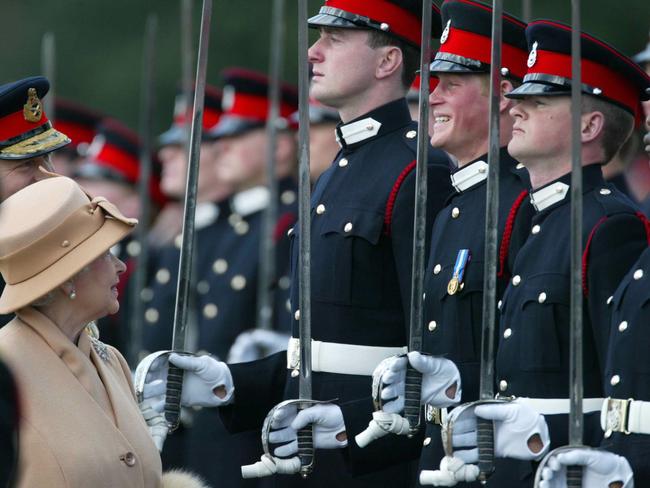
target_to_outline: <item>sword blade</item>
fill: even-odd
[[[181,78],[185,116],[185,138],[184,142],[186,155],[190,153],[190,138],[191,126],[189,122],[192,115],[191,108],[192,92],[194,88],[193,78],[192,80],[194,59],[192,40],[192,22],[193,0],[181,0],[180,25],[181,59]]]
[[[427,181],[427,167],[429,143],[428,129],[429,109],[428,103],[431,54],[431,39],[432,5],[431,0],[424,0],[422,7],[422,21],[420,67],[419,108],[416,165],[415,207],[414,212],[411,299],[410,315],[409,351],[422,351],[423,315],[424,269],[425,264]],[[414,435],[420,428],[421,373],[408,366],[405,381],[405,398],[404,417],[409,421],[409,435]]]
[[[145,286],[148,255],[147,235],[149,230],[150,210],[150,184],[152,168],[152,132],[155,102],[155,54],[158,20],[156,14],[149,14],[145,26],[142,78],[141,82],[140,131],[141,144],[139,158],[140,172],[138,186],[140,206],[140,221],[137,228],[136,241],[139,245],[139,249],[134,276],[134,284],[132,288],[132,313],[130,335],[130,360],[132,365],[137,365],[142,347],[143,315],[143,302],[140,295]]]
[[[184,218],[182,234],[182,242],[179,263],[178,280],[173,330],[172,349],[178,351],[185,350],[186,329],[188,317],[193,252],[194,244],[194,224],[196,205],[199,162],[205,89],[212,4],[212,0],[203,0],[200,36],[195,83],[187,179],[184,208]],[[182,370],[170,366],[168,376],[165,416],[172,430],[176,428],[180,420],[180,398],[182,387]]]
[[[48,93],[48,97],[44,98],[43,103],[44,110],[50,120],[56,121],[55,114],[56,79],[56,44],[54,32],[47,32],[42,36],[41,51],[41,69],[44,76],[48,79],[50,86]]]
[[[280,98],[280,79],[283,63],[282,51],[284,44],[284,20],[285,0],[274,0],[273,4],[269,78],[270,81],[268,95],[270,102],[266,126],[267,142],[267,150],[266,154],[267,166],[266,171],[269,194],[269,203],[265,211],[262,229],[262,238],[260,242],[260,269],[258,283],[258,328],[268,330],[272,329],[273,311],[273,296],[272,281],[276,275],[274,229],[277,218],[278,184],[276,172],[276,154],[278,130]]]
[[[308,0],[299,0],[298,9],[298,23],[299,113],[299,285],[299,328],[300,350],[299,387],[299,400],[312,400],[311,311],[311,259],[310,204],[311,196],[309,154],[309,76],[308,53]],[[305,478],[312,472],[314,460],[313,428],[309,426],[298,433],[298,450],[301,463],[300,475]]]
[[[502,0],[493,0],[490,89],[488,175],[486,193],[485,250],[483,301],[482,307],[483,313],[480,380],[480,400],[490,400],[494,398],[496,319],[498,243],[500,147],[500,117],[502,38],[502,19],[503,9]],[[494,443],[492,422],[478,419],[479,480],[484,483],[494,470]]]

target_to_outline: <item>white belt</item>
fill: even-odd
[[[407,353],[407,347],[382,347],[336,343],[324,342],[312,340],[312,371],[329,373],[371,376],[376,366],[383,360],[392,356]],[[300,339],[290,337],[287,350],[287,368],[297,372],[300,365]]]
[[[620,399],[607,398],[603,404],[601,412],[601,427],[605,433],[606,438],[610,437],[613,432],[622,432],[626,434],[650,434],[650,402],[628,399],[624,400]]]
[[[517,400],[529,406],[542,415],[547,415],[568,414],[570,411],[570,399],[566,398],[553,399],[537,398],[517,397]],[[583,413],[589,413],[601,410],[604,400],[603,398],[583,398]]]

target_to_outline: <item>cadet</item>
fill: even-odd
[[[440,80],[430,97],[432,128],[431,144],[445,151],[458,160],[458,168],[452,173],[451,180],[455,190],[434,224],[425,280],[424,329],[424,351],[454,361],[460,372],[463,402],[478,400],[479,385],[484,267],[486,182],[488,170],[490,58],[492,10],[488,5],[471,0],[447,0],[442,6],[442,24],[444,28],[440,48],[429,68]],[[502,77],[500,96],[499,215],[498,232],[501,248],[498,284],[501,291],[506,287],[508,274],[505,259],[512,237],[511,233],[505,232],[507,221],[513,218],[527,194],[529,183],[527,170],[507,153],[506,147],[512,135],[513,118],[508,112],[513,103],[503,96],[520,84],[526,71],[527,50],[524,23],[506,14],[503,18]],[[437,469],[444,454],[440,433],[438,405],[426,405],[426,437],[420,460],[420,470]],[[526,236],[515,236],[516,241]]]
[[[223,71],[223,112],[218,123],[203,136],[212,142],[214,154],[214,177],[233,191],[221,220],[210,228],[213,233],[209,239],[206,234],[198,238],[198,253],[196,309],[197,313],[196,350],[225,359],[235,340],[240,334],[257,326],[258,277],[261,234],[264,212],[269,203],[269,192],[266,186],[266,120],[268,116],[268,78],[264,74],[241,68],[230,68]],[[239,466],[254,461],[261,449],[259,434],[250,432],[229,437],[215,409],[204,409],[196,412],[189,436],[188,466],[204,476],[211,484],[233,486],[254,486],[258,481],[242,481]],[[296,147],[293,129],[289,124],[289,116],[297,109],[297,90],[288,84],[281,84],[279,129],[276,150],[276,172],[278,179],[278,220],[276,230],[276,268],[278,275],[274,280],[278,297],[284,294],[285,298],[277,301],[275,320],[289,321],[285,304],[290,284],[288,273],[289,242],[286,233],[295,219],[296,192],[293,177],[296,166]],[[279,345],[270,332],[271,339],[265,344],[273,352],[286,348],[286,336]]]
[[[571,28],[557,22],[544,20],[529,23],[526,33],[530,53],[523,85],[506,96],[519,101],[510,111],[515,120],[509,152],[527,166],[532,186],[530,200],[535,210],[529,237],[512,261],[512,277],[500,304],[500,331],[496,365],[498,395],[523,397],[523,402],[545,416],[550,432],[551,448],[567,444],[569,400],[570,225],[571,112],[570,91],[571,77]],[[584,445],[599,446],[602,436],[599,421],[603,392],[602,384],[609,332],[612,296],[621,279],[648,244],[645,220],[622,194],[612,185],[604,182],[600,166],[610,160],[631,133],[635,118],[641,116],[639,98],[648,84],[647,77],[633,62],[609,45],[583,32],[581,36],[583,97],[582,106],[583,223],[584,361]],[[496,423],[495,436],[503,440],[495,455],[526,443],[540,433],[539,425],[527,424],[527,419],[515,416]],[[523,461],[518,471],[523,486],[532,485],[533,465]],[[614,371],[608,379],[613,387],[621,382]],[[515,218],[514,228],[522,224]]]
[[[57,173],[65,176],[72,177],[76,168],[84,161],[89,146],[96,134],[97,126],[104,117],[100,114],[76,102],[56,97],[55,102],[55,121],[57,128],[67,134],[71,140],[70,144],[51,154],[51,161]]]
[[[42,175],[38,169],[40,165],[51,171],[50,153],[70,143],[70,139],[63,133],[55,129],[45,113],[41,101],[49,90],[50,83],[45,77],[37,76],[16,81],[0,86],[0,201],[32,183],[41,179]],[[14,315],[0,315],[0,326],[9,322]],[[0,277],[0,293],[4,288],[4,281]]]
[[[314,361],[313,387],[314,399],[327,400],[338,397],[342,405],[308,409],[316,414],[315,447],[346,447],[345,451],[319,451],[314,474],[304,483],[296,476],[281,479],[282,486],[409,486],[411,472],[408,462],[353,479],[345,468],[343,453],[357,475],[396,456],[414,457],[419,451],[400,452],[400,443],[388,453],[383,439],[377,442],[384,457],[375,459],[373,446],[361,452],[351,437],[366,426],[372,407],[369,395],[372,371],[380,360],[403,351],[407,342],[411,279],[417,126],[412,120],[404,97],[414,78],[419,56],[421,1],[388,1],[360,2],[343,0],[327,2],[309,24],[320,29],[320,37],[308,53],[313,67],[312,98],[338,110],[342,123],[335,129],[341,148],[332,165],[319,179],[312,195],[312,335],[321,349],[320,361]],[[269,409],[284,398],[297,397],[297,378],[286,370],[286,359],[281,352],[264,360],[227,367],[208,358],[180,358],[181,367],[195,371],[199,364],[216,380],[205,383],[205,405],[220,406],[232,400],[233,385],[237,392],[235,402],[221,411],[230,430],[259,429]],[[427,236],[431,229],[432,219],[450,193],[448,158],[442,152],[431,150],[428,174]],[[292,282],[293,337],[288,350],[289,369],[295,371],[297,354],[298,284],[295,278]],[[299,239],[295,226],[290,232],[292,240],[292,274],[296,277]],[[165,384],[164,379],[153,381],[153,370],[147,394],[154,395]],[[318,428],[321,420],[330,425],[334,423],[329,435]],[[217,395],[212,394],[212,388],[222,383],[227,387]],[[193,403],[197,397],[185,390],[185,401]],[[291,455],[294,443],[284,447],[284,454]]]

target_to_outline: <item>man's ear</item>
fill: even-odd
[[[500,86],[500,96],[499,109],[501,113],[507,113],[511,107],[513,100],[506,98],[505,95],[510,92],[514,90],[514,87],[511,81],[506,79],[501,79]]]
[[[582,118],[581,139],[583,143],[591,142],[600,136],[604,130],[605,122],[605,117],[602,112],[596,111],[583,114]]]
[[[379,62],[376,69],[376,78],[381,79],[388,78],[398,71],[403,64],[403,53],[397,46],[385,46],[377,49],[381,51],[378,58]]]

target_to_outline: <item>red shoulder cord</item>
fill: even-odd
[[[384,218],[384,235],[390,236],[391,232],[391,226],[394,207],[397,196],[402,184],[405,179],[416,167],[416,160],[414,160],[406,166],[402,171],[395,182],[389,196],[386,206]]]
[[[517,213],[526,197],[528,196],[529,192],[525,190],[518,195],[509,212],[506,222],[499,251],[499,265],[497,277],[502,278],[506,276],[505,266],[508,254],[514,223]]]

